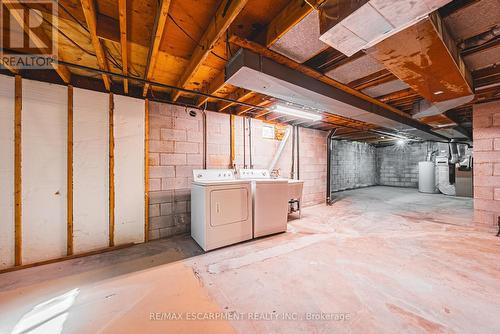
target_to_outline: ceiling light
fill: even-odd
[[[436,95],[439,95],[445,93],[442,91],[437,91],[432,94]]]
[[[271,111],[291,116],[295,116],[301,118],[310,120],[314,121],[318,121],[322,119],[321,115],[317,113],[308,112],[300,109],[294,108],[287,106],[277,104],[270,108]]]

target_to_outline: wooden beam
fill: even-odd
[[[217,42],[224,34],[234,20],[245,6],[248,0],[226,0],[220,4],[220,5],[212,20],[209,24],[195,49],[190,61],[181,77],[177,82],[177,87],[184,87],[193,76],[205,60]],[[172,93],[172,101],[176,101],[182,93],[179,90]]]
[[[92,43],[95,50],[97,60],[99,68],[105,71],[109,71],[107,62],[105,54],[103,48],[99,39],[97,35],[97,21],[95,5],[94,0],[81,0],[81,3],[87,25],[89,30]],[[102,74],[102,78],[107,91],[110,91],[111,87],[111,83],[110,79],[107,74]]]
[[[114,217],[115,201],[114,176],[114,104],[113,93],[109,93],[109,247],[113,247],[114,245],[115,215]]]
[[[111,17],[101,14],[97,13],[96,16],[97,24],[96,33],[99,38],[105,40],[115,43],[120,43],[121,39],[120,34],[121,26],[119,21]],[[119,12],[121,4],[119,0]]]
[[[147,98],[145,101],[145,127],[144,150],[144,176],[145,190],[144,197],[145,201],[144,216],[145,225],[144,226],[144,242],[149,242],[149,114],[150,102]]]
[[[311,6],[317,7],[325,0],[308,0],[307,2],[303,0],[293,0],[267,25],[265,40],[265,44],[268,48],[275,43],[280,38],[294,26],[314,10]]]
[[[210,82],[205,92],[211,95],[215,93],[225,85],[225,71],[223,70]],[[207,97],[200,97],[197,103],[197,106],[200,107],[206,102],[210,99]]]
[[[151,80],[153,75],[157,60],[158,56],[159,50],[160,45],[164,31],[168,15],[171,0],[161,0],[160,10],[156,13],[154,29],[153,31],[154,35],[152,43],[150,49],[149,48],[148,61],[146,67],[146,80]],[[143,96],[146,96],[149,88],[149,84],[145,84],[143,91]]]
[[[0,65],[1,65],[12,73],[14,74],[18,74],[18,70],[12,67],[6,63],[0,58]]]
[[[127,0],[119,0],[118,3],[119,16],[120,36],[121,55],[122,63],[122,71],[123,75],[128,75],[128,56],[127,52],[128,48],[127,41],[127,10],[126,6]],[[124,90],[125,94],[128,94],[128,79],[123,79]]]
[[[384,69],[371,74],[348,83],[348,86],[353,88],[357,90],[361,90],[398,79],[389,70]]]
[[[35,46],[40,49],[44,49],[48,45],[52,45],[52,41],[43,31],[39,31],[35,34],[32,32],[28,24],[26,24],[24,18],[23,11],[15,10],[21,7],[25,7],[22,3],[16,0],[12,0],[7,2],[2,2],[9,10],[12,17],[17,21],[20,26],[24,31],[31,39]],[[71,73],[67,67],[63,65],[52,63],[52,66],[61,78],[66,84],[70,83],[71,79]],[[61,57],[58,55],[59,59]]]
[[[228,98],[235,100],[239,102],[242,102],[246,100],[256,93],[253,92],[242,88],[238,88],[234,93],[229,94]],[[223,102],[217,108],[219,112],[221,112],[230,107],[236,104],[235,102]]]
[[[67,109],[68,113],[67,118],[67,256],[73,255],[73,88],[70,84],[67,88]]]
[[[265,97],[259,94],[253,98],[248,101],[247,102],[253,105],[260,106],[265,106],[270,104],[273,103],[272,101],[265,99]],[[237,109],[237,115],[241,115],[246,113],[251,110],[255,108],[247,106],[243,106]]]
[[[14,218],[15,224],[15,265],[18,266],[22,265],[22,180],[21,176],[22,168],[21,170],[22,159],[21,142],[22,138],[21,134],[22,128],[22,80],[21,76],[17,75],[15,77],[15,103],[14,124],[15,128],[14,141],[14,186],[15,214]]]
[[[406,118],[410,118],[410,116],[403,112],[380,101],[339,82],[331,78],[316,70],[296,62],[257,43],[243,38],[233,34],[230,38],[230,42],[240,47],[245,48],[274,61],[297,71],[303,74],[316,79],[331,86],[339,89],[351,95],[355,96],[373,104],[377,105],[387,110]]]

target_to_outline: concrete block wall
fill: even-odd
[[[380,185],[418,188],[418,162],[426,160],[427,153],[438,149],[438,144],[433,142],[424,142],[420,143],[408,143],[402,146],[396,145],[381,147],[377,147],[376,151],[378,176],[377,183]]]
[[[149,220],[149,239],[153,240],[187,232],[190,228],[190,191],[192,179],[192,170],[203,168],[203,141],[202,114],[198,110],[195,117],[190,116],[188,112],[195,109],[166,104],[151,102],[149,110],[149,183],[150,187]],[[305,179],[303,205],[312,205],[324,202],[326,187],[326,132],[300,128],[300,144],[301,156],[300,165],[301,179]],[[230,168],[230,115],[207,111],[207,168]],[[254,168],[267,168],[281,141],[262,138],[263,121],[252,120],[252,155]],[[236,168],[243,168],[243,117],[235,117],[235,138]],[[289,177],[291,169],[291,136],[276,167],[280,169],[282,177]],[[249,141],[246,137],[246,162],[249,169]],[[248,137],[248,122],[246,122],[246,133]]]
[[[332,144],[331,167],[332,165],[331,186],[331,191],[339,191],[343,190],[369,186],[378,184],[377,183],[376,148],[372,145],[366,143],[342,140],[333,140]]]
[[[488,230],[495,230],[497,227],[497,220],[500,215],[500,102],[497,101],[493,102],[474,105],[473,112],[474,164],[474,223],[478,228]]]

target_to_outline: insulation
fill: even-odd
[[[378,61],[367,55],[361,57],[347,63],[339,67],[329,71],[324,74],[332,78],[345,84],[364,77],[381,70],[385,68],[383,64],[379,63]]]
[[[23,264],[27,264],[66,256],[67,209],[67,87],[28,80],[23,80],[22,137],[22,216]]]
[[[15,79],[11,77],[1,75],[0,78],[0,270],[14,265],[15,230],[14,226],[14,111]]]
[[[73,228],[74,254],[90,251],[108,246],[109,230],[109,119],[109,98],[108,94],[79,89],[74,89],[73,118]]]
[[[115,222],[115,244],[118,245],[133,242],[144,242],[144,204],[145,185],[144,180],[144,148],[145,126],[145,101],[122,96],[114,96],[114,156]]]
[[[409,88],[409,86],[404,82],[400,80],[394,80],[389,82],[388,82],[375,86],[365,89],[362,92],[372,97],[377,97],[388,94],[405,89]]]
[[[319,40],[320,35],[319,26],[319,16],[318,11],[314,10],[294,26],[270,47],[270,49],[288,57],[301,64],[320,52],[326,49],[328,45]]]

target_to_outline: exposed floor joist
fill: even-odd
[[[184,87],[193,76],[205,60],[213,48],[215,44],[223,35],[237,16],[245,6],[248,0],[227,0],[220,5],[212,20],[205,31],[194,51],[190,61],[181,77],[177,82],[177,87]],[[172,93],[172,101],[176,101],[182,93],[179,90]]]
[[[98,65],[100,69],[107,71],[109,70],[108,65],[104,51],[101,43],[97,35],[97,16],[95,7],[94,0],[81,0],[82,8],[90,35],[93,47],[94,47],[96,55]],[[105,87],[108,92],[111,88],[111,80],[108,75],[102,73],[102,78]]]
[[[146,80],[151,80],[153,75],[156,64],[158,57],[159,49],[162,38],[164,32],[170,6],[172,0],[161,0],[161,4],[155,18],[155,23],[152,38],[152,45],[150,46],[146,68]],[[145,84],[143,91],[143,96],[146,96],[149,88],[149,84]]]

